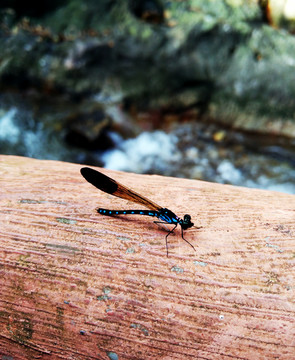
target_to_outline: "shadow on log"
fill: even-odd
[[[96,213],[95,208],[129,209],[138,207],[134,204],[98,191],[80,176],[80,165],[1,155],[0,236],[0,359],[121,359],[295,359],[295,270],[295,197],[291,195],[197,181],[155,176],[139,175],[101,170],[115,179],[181,216],[189,212],[194,223],[203,228],[186,230],[186,238],[197,248],[196,252],[182,240],[179,228],[169,238],[169,258],[166,257],[165,242],[166,232],[153,223],[153,218],[133,215],[117,217],[105,217]]]

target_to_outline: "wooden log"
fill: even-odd
[[[182,240],[179,228],[174,236],[169,236],[169,257],[166,256],[165,243],[166,232],[153,223],[153,218],[141,216],[104,217],[96,213],[95,207],[122,209],[139,208],[130,203],[97,190],[81,177],[79,165],[53,161],[44,161],[12,156],[1,156],[0,235],[0,352],[2,359],[144,359],[295,359],[295,199],[293,195],[196,181],[156,176],[139,175],[101,170],[108,175],[181,216],[187,212],[201,229],[189,228],[184,235],[197,248],[196,252]]]

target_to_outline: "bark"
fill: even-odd
[[[199,229],[192,228],[185,231],[185,236],[196,248],[196,252],[181,239],[181,231],[177,229],[174,236],[169,236],[169,257],[166,256],[165,241],[166,232],[153,223],[154,218],[135,215],[108,217],[98,214],[94,208],[137,209],[137,205],[101,192],[85,181],[79,173],[80,165],[51,161],[43,161],[11,156],[1,156],[0,231],[0,353],[4,359],[218,359],[295,359],[295,270],[295,199],[293,195],[196,181],[156,176],[139,175],[101,170],[108,175],[181,216],[188,212]]]

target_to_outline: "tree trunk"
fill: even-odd
[[[195,225],[203,227],[184,230],[184,237],[195,246],[196,252],[182,239],[179,227],[168,237],[169,257],[166,256],[165,239],[167,231],[153,223],[154,218],[140,215],[102,216],[95,211],[97,207],[116,209],[140,209],[139,205],[114,197],[96,189],[81,177],[78,165],[54,161],[44,161],[12,156],[1,156],[0,236],[0,359],[22,360],[27,359],[143,359],[295,359],[295,196],[281,193],[157,176],[137,175],[106,170],[102,171],[135,191],[168,208],[180,216],[189,213]]]

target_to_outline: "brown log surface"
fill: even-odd
[[[169,239],[169,258],[165,255],[165,231],[153,223],[154,218],[142,216],[105,217],[96,213],[95,208],[131,209],[139,206],[98,191],[83,179],[79,172],[80,165],[51,161],[44,161],[12,156],[0,156],[0,358],[5,360],[44,359],[212,359],[295,359],[295,196],[288,194],[188,180],[156,176],[139,175],[103,170],[108,175],[181,216],[188,212],[199,229],[192,228],[185,231],[185,236],[196,248],[196,252],[181,239],[179,228]]]

